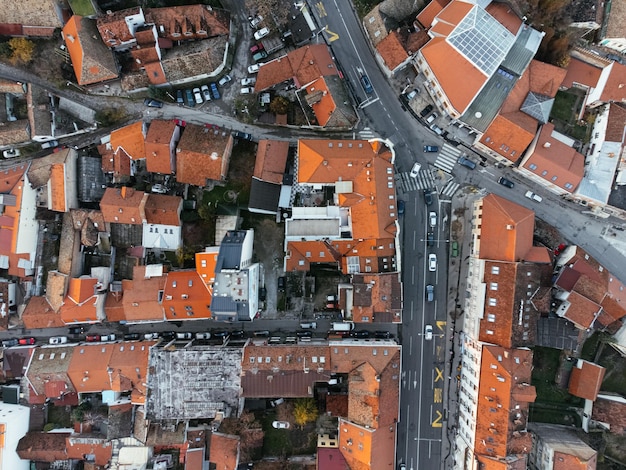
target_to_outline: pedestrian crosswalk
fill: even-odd
[[[461,150],[448,144],[444,144],[441,149],[434,164],[434,166],[448,173],[451,173],[453,168],[461,154],[463,154]]]
[[[399,173],[399,177],[398,186],[400,191],[405,192],[434,188],[436,183],[435,176],[431,169],[421,169],[415,178],[411,177],[409,173]]]
[[[358,132],[359,139],[365,140],[369,140],[377,137],[377,136],[370,128],[366,127],[364,129]]]
[[[444,196],[448,196],[449,198],[453,198],[452,197],[459,188],[460,184],[452,180],[451,180],[446,183],[446,184],[441,191],[440,196],[440,198],[444,198]]]

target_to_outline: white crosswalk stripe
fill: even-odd
[[[450,180],[441,191],[441,196],[447,196],[451,198],[452,198],[455,193],[459,188],[460,184],[452,180]]]
[[[399,173],[399,176],[397,184],[399,188],[402,192],[407,192],[432,188],[435,186],[435,178],[431,170],[421,170],[418,174],[416,178],[412,178],[409,173]]]
[[[434,164],[435,167],[439,168],[448,173],[451,173],[453,168],[456,163],[462,152],[461,150],[448,144],[444,144],[440,151]]]
[[[360,139],[367,140],[374,138],[377,136],[370,128],[367,127],[357,133]]]

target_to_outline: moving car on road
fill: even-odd
[[[476,164],[471,160],[462,155],[458,160],[459,164],[468,168],[472,170],[476,168]]]
[[[426,298],[428,302],[432,302],[434,299],[434,286],[432,285],[427,285],[426,288]]]
[[[427,325],[425,326],[424,339],[427,340],[432,340],[433,336],[433,330],[432,325]]]
[[[503,177],[501,177],[498,179],[498,183],[502,185],[511,189],[514,187],[514,183],[510,180],[507,179]]]
[[[438,146],[424,145],[423,147],[423,151],[426,153],[432,153],[440,151]]]
[[[435,228],[437,224],[437,213],[433,211],[430,211],[429,214],[429,223],[432,228]]]
[[[538,203],[542,202],[542,197],[536,194],[531,191],[527,191],[524,196]]]
[[[436,254],[434,254],[430,253],[428,259],[428,267],[430,272],[435,272],[437,268],[437,258]]]
[[[421,164],[419,162],[415,162],[410,172],[410,176],[413,178],[416,178],[421,168]]]

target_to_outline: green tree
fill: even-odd
[[[289,106],[289,102],[286,98],[281,96],[277,96],[270,102],[269,108],[272,113],[279,114],[286,114]]]
[[[311,398],[305,398],[297,400],[294,404],[294,420],[297,425],[301,427],[311,422],[313,422],[317,419],[318,413],[317,407],[315,401]]]
[[[127,118],[127,114],[123,108],[119,107],[120,108],[107,108],[101,109],[96,112],[95,119],[101,127],[107,127],[120,122]]]
[[[35,47],[35,44],[31,41],[25,38],[13,38],[9,40],[9,45],[11,49],[12,53],[10,58],[10,62],[15,63],[26,63],[31,62]]]

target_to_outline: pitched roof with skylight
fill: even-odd
[[[475,5],[448,37],[447,41],[451,44],[470,61],[474,64],[487,76],[491,76],[503,60],[515,41],[515,36],[494,18],[481,8]]]

